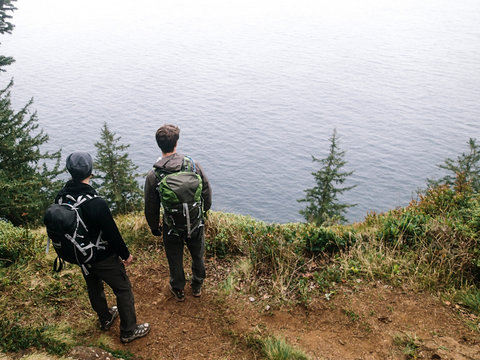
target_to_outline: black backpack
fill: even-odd
[[[48,236],[47,247],[48,254],[50,239],[58,256],[54,263],[54,270],[58,272],[62,269],[64,261],[82,266],[83,270],[88,274],[85,265],[94,262],[98,251],[105,250],[106,241],[102,240],[102,231],[95,238],[90,234],[82,218],[82,210],[81,206],[97,196],[81,195],[76,198],[70,195],[65,195],[66,202],[60,199],[59,203],[54,203],[47,208],[44,218]]]

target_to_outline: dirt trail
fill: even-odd
[[[138,263],[128,270],[133,284],[139,321],[149,321],[152,325],[152,331],[148,336],[123,346],[118,339],[118,324],[109,331],[117,349],[126,349],[142,360],[175,359],[259,359],[259,353],[246,345],[243,335],[258,333],[282,336],[291,344],[303,350],[313,359],[343,359],[347,360],[372,359],[407,359],[404,351],[409,342],[419,346],[414,355],[419,359],[429,359],[480,360],[480,334],[469,329],[464,322],[467,315],[461,315],[455,306],[445,304],[428,294],[405,291],[378,283],[366,284],[360,283],[354,287],[342,287],[328,302],[326,298],[314,299],[308,308],[299,306],[286,309],[265,310],[265,302],[249,300],[249,295],[239,293],[230,295],[226,300],[216,294],[216,278],[209,278],[201,298],[194,298],[189,288],[186,289],[186,301],[182,303],[176,302],[168,289],[168,267],[161,261],[156,269]],[[478,319],[470,315],[471,320],[478,323]]]

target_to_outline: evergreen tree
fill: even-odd
[[[37,224],[42,220],[43,212],[54,196],[55,188],[60,186],[55,179],[59,173],[60,151],[54,153],[42,152],[39,147],[48,141],[48,136],[42,130],[38,131],[37,117],[36,113],[30,114],[29,110],[32,100],[19,111],[15,112],[12,108],[10,91],[13,84],[12,80],[6,87],[0,90],[0,217],[9,220],[15,225]],[[15,8],[12,4],[13,0],[0,0],[0,34],[11,33],[14,26],[9,20],[12,16],[8,13],[14,12]],[[13,58],[0,55],[0,72],[5,70],[1,68],[14,62]],[[51,170],[46,166],[45,160],[54,164]]]
[[[101,133],[101,141],[94,143],[97,150],[97,156],[94,165],[94,178],[92,182],[97,189],[100,195],[104,197],[109,204],[114,214],[122,214],[141,209],[142,204],[142,192],[135,178],[136,176],[135,171],[138,169],[129,158],[126,152],[130,145],[119,144],[121,137],[110,131],[105,121]]]
[[[14,27],[14,25],[8,20],[13,17],[8,13],[10,13],[17,9],[11,3],[17,0],[0,0],[0,34],[11,33]],[[3,68],[4,66],[9,65],[14,62],[14,59],[11,57],[0,55],[0,71],[5,71]]]
[[[459,181],[470,184],[472,190],[476,193],[480,193],[480,152],[479,145],[476,144],[476,139],[470,138],[468,142],[469,148],[469,152],[458,156],[456,160],[449,158],[447,158],[443,164],[437,166],[441,169],[446,170],[450,173],[438,180],[427,179],[427,184],[430,186],[447,185],[451,187],[460,186]]]
[[[38,223],[42,220],[43,211],[52,200],[59,183],[55,180],[60,172],[60,150],[54,153],[42,152],[39,147],[48,141],[48,135],[41,130],[35,134],[38,128],[36,113],[29,114],[29,108],[32,104],[32,100],[18,112],[12,111],[10,96],[10,89],[14,82],[10,82],[6,88],[0,91],[0,216],[9,220],[15,225]],[[53,169],[49,170],[44,160],[55,161]]]
[[[347,163],[344,159],[345,152],[340,150],[338,146],[336,129],[334,129],[332,137],[330,139],[330,150],[328,156],[323,159],[319,159],[313,156],[312,157],[313,162],[318,162],[323,166],[317,171],[312,173],[315,179],[316,185],[312,188],[305,190],[306,197],[297,201],[309,203],[305,209],[300,211],[308,222],[312,222],[318,225],[322,225],[347,221],[344,215],[347,209],[357,204],[343,204],[338,201],[338,196],[347,191],[356,187],[356,185],[345,187],[340,187],[353,172],[342,172],[342,168]]]

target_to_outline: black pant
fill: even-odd
[[[116,297],[120,320],[120,330],[121,336],[128,336],[133,333],[136,327],[136,316],[134,304],[134,298],[129,279],[126,273],[124,265],[118,256],[114,255],[96,263],[86,266],[89,273],[87,276],[82,269],[82,273],[86,282],[90,301],[92,307],[97,314],[101,322],[106,321],[111,319],[111,317],[105,295],[103,282],[109,285],[112,289]]]
[[[206,276],[205,272],[204,255],[204,227],[201,226],[192,233],[190,238],[172,233],[168,234],[169,230],[164,222],[163,231],[163,240],[166,254],[169,265],[170,275],[170,285],[176,289],[184,289],[186,281],[184,272],[183,259],[184,243],[187,247],[192,257],[192,280],[191,284],[192,288],[197,289],[201,287]]]

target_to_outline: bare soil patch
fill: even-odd
[[[109,332],[116,349],[129,350],[139,360],[178,359],[261,359],[261,353],[245,341],[250,334],[271,335],[285,338],[287,342],[304,351],[313,359],[343,359],[347,360],[372,359],[429,359],[480,360],[480,334],[466,326],[467,319],[478,323],[479,319],[450,304],[445,304],[430,294],[414,292],[392,287],[379,282],[369,283],[358,283],[354,286],[341,285],[329,300],[325,297],[314,297],[309,305],[268,309],[268,299],[250,300],[251,295],[237,292],[226,297],[220,294],[217,287],[221,274],[212,270],[217,264],[211,262],[208,267],[210,271],[201,298],[194,298],[189,287],[186,288],[186,302],[177,302],[168,290],[168,266],[161,258],[155,268],[146,263],[138,263],[128,269],[134,289],[138,321],[151,322],[152,332],[146,337],[125,345],[120,343],[118,323]],[[397,344],[400,338],[412,339],[417,346],[414,357],[406,355],[402,344]]]

